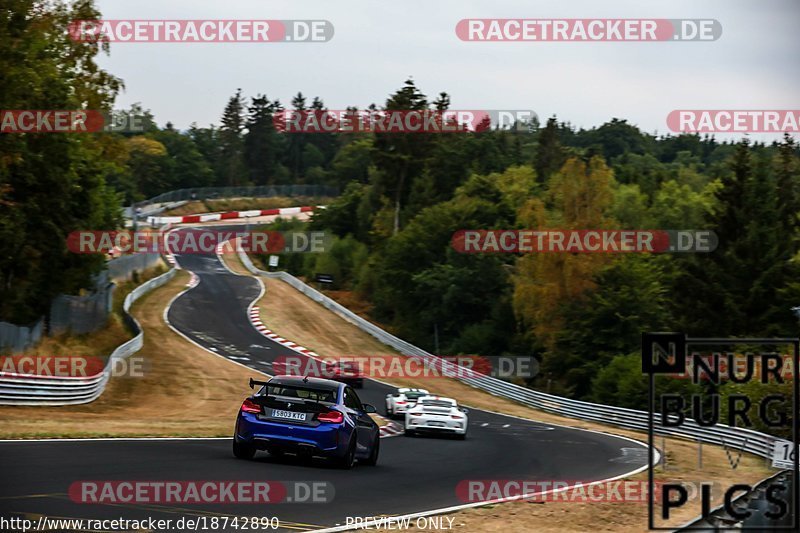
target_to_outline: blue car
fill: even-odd
[[[328,458],[342,468],[350,469],[356,461],[369,465],[375,465],[378,459],[380,443],[379,428],[369,415],[377,410],[371,405],[362,403],[352,387],[344,383],[326,379],[292,376],[276,376],[265,382],[250,380],[250,387],[261,386],[256,393],[244,400],[237,418],[233,442],[233,455],[240,459],[252,459],[257,450],[265,450],[272,455],[279,456],[286,452],[307,456],[319,456]]]

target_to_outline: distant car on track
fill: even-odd
[[[357,459],[362,464],[373,465],[377,463],[380,445],[379,428],[369,415],[377,410],[371,405],[362,403],[353,388],[343,383],[326,379],[292,376],[275,376],[266,382],[250,380],[250,387],[261,386],[256,393],[244,400],[237,418],[233,442],[233,455],[240,459],[252,459],[257,450],[266,450],[272,455],[281,456],[285,451],[307,457],[318,456],[329,458],[341,468],[350,469]]]
[[[429,395],[429,391],[424,389],[412,388],[399,388],[397,392],[393,394],[387,394],[386,399],[386,412],[389,417],[401,416],[411,407],[417,402],[418,398]]]
[[[418,433],[430,433],[451,434],[460,439],[466,439],[468,424],[467,409],[459,408],[456,400],[438,396],[424,396],[419,398],[416,404],[405,413],[405,435],[414,436]]]
[[[330,363],[327,370],[330,374],[330,379],[348,384],[355,388],[363,388],[363,375],[358,364],[353,361],[335,361],[337,362]]]

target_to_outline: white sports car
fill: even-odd
[[[405,418],[405,435],[414,437],[418,432],[445,433],[453,434],[460,439],[466,439],[468,423],[467,409],[459,408],[455,399],[436,396],[422,396],[412,408],[406,411]]]
[[[401,388],[394,394],[388,394],[386,397],[386,411],[388,416],[393,417],[402,415],[417,402],[418,398],[429,395],[429,391],[424,389],[410,388]]]

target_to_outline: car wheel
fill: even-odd
[[[409,429],[405,429],[404,434],[408,437],[414,437],[416,436],[416,432],[413,430]]]
[[[380,447],[380,435],[376,436],[376,440],[370,455],[369,458],[364,461],[364,464],[370,466],[375,466],[378,460]]]
[[[238,442],[234,437],[233,442],[233,454],[236,458],[241,459],[252,459],[257,451],[254,446]]]
[[[459,440],[465,440],[467,436],[465,432],[464,434],[456,434],[456,438]]]
[[[276,458],[279,458],[284,456],[284,451],[279,449],[272,449],[268,450],[269,455]]]
[[[346,452],[343,457],[337,459],[336,463],[339,468],[346,469],[350,469],[354,466],[355,462],[356,442],[354,435],[349,444]]]

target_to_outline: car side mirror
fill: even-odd
[[[465,408],[460,408],[460,411],[464,413],[464,414],[468,414],[469,413],[469,409]]]
[[[369,404],[363,404],[363,408],[365,413],[369,414],[370,413],[376,413],[377,411],[375,407],[373,405]]]

